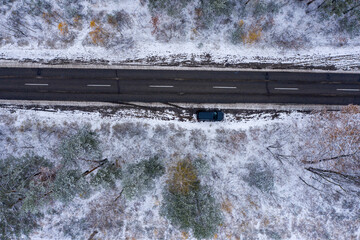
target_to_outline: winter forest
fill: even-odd
[[[294,112],[241,114],[237,115],[226,113],[225,125],[221,123],[200,123],[195,120],[180,118],[177,112],[130,109],[111,112],[111,108],[96,112],[79,111],[29,110],[10,107],[0,108],[0,203],[0,239],[7,239],[340,239],[358,239],[360,235],[360,170],[359,166],[360,128],[360,108],[355,106],[346,106],[340,112],[325,111],[306,113]]]
[[[19,59],[29,61],[52,61],[61,63],[68,61],[97,61],[108,63],[139,62],[175,64],[190,61],[229,64],[244,61],[264,61],[275,62],[279,60],[310,65],[334,64],[338,68],[360,68],[358,63],[360,31],[360,5],[358,0],[343,0],[339,1],[327,0],[115,0],[0,0],[0,59]]]
[[[224,109],[225,117],[224,122],[198,122],[189,108],[147,106],[142,108],[130,104],[122,106],[102,105],[98,107],[29,106],[0,103],[0,239],[8,240],[17,239],[45,240],[82,239],[94,240],[113,239],[135,240],[160,239],[198,240],[203,239],[235,240],[248,239],[321,239],[360,240],[360,107],[351,105],[345,106],[339,111],[324,110],[319,111],[255,110]],[[310,69],[337,70],[360,70],[360,2],[356,0],[65,0],[0,0],[0,62],[66,64],[199,66]]]

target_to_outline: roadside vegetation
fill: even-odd
[[[209,38],[210,42],[220,38],[224,45],[235,45],[241,47],[246,47],[252,45],[273,47],[283,49],[300,49],[320,44],[318,37],[321,36],[329,46],[346,46],[354,39],[358,39],[360,32],[360,9],[359,2],[355,0],[342,1],[322,0],[293,0],[289,1],[259,0],[178,0],[174,1],[166,0],[144,0],[126,3],[136,7],[136,11],[127,8],[122,4],[111,1],[104,1],[34,0],[1,0],[0,5],[0,46],[15,44],[21,47],[28,46],[35,44],[45,48],[58,49],[66,48],[78,44],[85,46],[94,46],[121,51],[136,48],[137,44],[144,41],[171,42],[184,41],[195,42],[200,49]],[[112,10],[102,8],[102,6],[112,6]],[[215,35],[222,36],[217,39]]]
[[[102,117],[94,113],[64,113],[59,112],[33,115],[32,110],[13,109],[10,115],[7,109],[0,109],[0,142],[3,147],[0,152],[0,239],[32,238],[45,239],[56,236],[60,239],[134,238],[139,239],[225,239],[254,238],[285,239],[295,237],[301,239],[354,239],[358,238],[360,178],[359,171],[360,130],[359,125],[360,107],[350,105],[337,112],[322,111],[309,114],[297,113],[285,114],[274,119],[255,116],[250,122],[202,123],[135,119],[117,119],[113,117]]]

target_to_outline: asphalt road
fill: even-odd
[[[14,68],[0,68],[0,99],[35,100],[90,101],[115,102],[125,102],[129,101],[146,102],[173,102],[196,103],[271,103],[314,104],[360,104],[360,74],[338,73],[270,72],[215,71],[149,70],[88,69]]]

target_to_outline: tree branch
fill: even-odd
[[[304,168],[307,170],[315,174],[328,182],[333,184],[339,187],[345,192],[347,192],[342,186],[340,183],[342,178],[343,179],[347,181],[349,184],[349,182],[355,184],[356,186],[360,186],[360,176],[354,176],[343,174],[342,173],[329,170],[326,170],[314,168],[308,167],[310,168]],[[337,179],[335,178],[339,178],[340,177],[341,179]],[[332,181],[329,180],[331,179]]]
[[[99,165],[90,170],[85,171],[82,175],[82,176],[86,176],[100,167],[104,165],[107,161],[107,159],[104,159],[100,161],[95,161],[93,162],[98,162],[99,164]]]
[[[309,184],[303,179],[299,176],[299,179],[308,186],[314,189],[323,192],[321,190]]]
[[[360,5],[359,3],[358,5],[356,5],[349,9],[343,12],[343,14],[346,14],[351,11],[359,7]]]
[[[124,188],[123,188],[118,196],[115,198],[114,202],[115,202],[121,197],[124,190]]]
[[[313,164],[322,162],[327,161],[334,160],[342,158],[354,156],[357,152],[356,152],[349,154],[345,154],[329,158],[322,159],[313,161],[302,161],[306,164]]]

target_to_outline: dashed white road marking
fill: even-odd
[[[111,85],[107,85],[97,84],[89,84],[86,86],[91,87],[111,87]]]
[[[172,88],[175,86],[167,85],[149,85],[150,88]]]
[[[50,84],[46,84],[34,83],[25,83],[25,86],[47,86]]]
[[[237,89],[237,87],[229,86],[213,86],[214,89]]]
[[[286,90],[291,91],[297,91],[300,89],[298,88],[273,88],[276,90],[281,90],[288,91]]]
[[[359,92],[360,90],[360,89],[335,89],[338,91],[344,91],[355,92]]]

